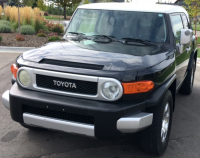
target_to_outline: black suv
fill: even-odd
[[[61,42],[50,43],[39,48],[24,53],[17,58],[16,63],[12,65],[11,70],[13,74],[12,82],[13,84],[12,88],[4,93],[2,97],[3,103],[10,111],[12,119],[28,129],[41,128],[47,128],[66,132],[79,134],[102,139],[106,138],[111,139],[123,139],[129,136],[133,133],[138,132],[138,142],[141,148],[148,152],[160,155],[163,154],[167,146],[170,134],[173,112],[175,108],[175,95],[178,91],[183,94],[189,95],[192,91],[196,64],[197,55],[196,38],[193,34],[188,14],[184,8],[178,6],[162,5],[155,5],[147,7],[138,5],[132,5],[128,3],[103,3],[99,4],[91,4],[78,7],[65,31],[65,34]]]

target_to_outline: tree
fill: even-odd
[[[85,4],[89,4],[90,2],[90,0],[84,0],[83,4],[84,3]]]
[[[47,6],[45,5],[43,0],[38,0],[37,5],[38,8],[40,8],[40,10],[45,11],[47,10]]]
[[[22,0],[22,4],[25,6],[31,6],[31,8],[34,2],[34,0]]]
[[[187,6],[187,7],[184,6],[187,11],[188,11],[190,18],[195,18],[195,34],[196,36],[196,31],[197,27],[196,29],[197,22],[197,18],[200,12],[200,0],[184,0],[184,1]]]
[[[10,6],[17,6],[17,4],[15,0],[11,0],[8,4]]]
[[[80,0],[48,0],[54,2],[55,3],[59,6],[63,8],[64,12],[64,19],[66,19],[66,7],[74,8],[73,7],[74,5],[79,3],[82,1]]]
[[[34,0],[32,7],[33,8],[37,7],[37,4],[38,0]]]

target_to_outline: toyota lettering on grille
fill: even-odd
[[[59,86],[60,88],[60,86],[68,88],[75,88],[76,90],[76,84],[74,83],[69,82],[65,82],[61,81],[53,80],[55,86]]]

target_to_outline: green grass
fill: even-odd
[[[197,25],[197,31],[200,31],[200,25]],[[192,25],[192,26],[195,31],[195,25]]]
[[[45,16],[44,17],[48,20],[59,20],[59,18],[57,17]],[[60,20],[65,20],[61,18],[60,18]]]
[[[198,55],[197,55],[199,59],[200,57],[200,48],[198,48]]]
[[[198,37],[197,44],[200,44],[200,37]]]

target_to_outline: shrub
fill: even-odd
[[[40,33],[36,35],[39,37],[47,37],[47,35],[43,33]]]
[[[36,18],[40,18],[41,12],[39,8],[35,8],[33,10],[31,7],[27,7],[23,6],[24,7],[20,7],[20,22],[21,24],[30,25],[35,19]],[[10,21],[12,22],[16,22],[17,24],[18,20],[18,7],[14,6],[10,7],[12,6],[8,6],[4,9],[5,15],[5,19]]]
[[[2,40],[2,36],[0,34],[0,43]]]
[[[52,32],[51,34],[50,32],[50,36],[58,36],[58,33],[56,33]]]
[[[8,6],[4,9],[6,20],[8,20],[12,22],[18,22],[18,7],[14,6],[13,7],[9,6]],[[20,7],[19,11],[20,13],[20,23],[22,23],[23,19],[23,8]]]
[[[31,35],[36,33],[34,29],[31,25],[25,25],[21,26],[21,34],[27,35]],[[19,29],[17,29],[18,34],[19,33]]]
[[[11,27],[4,24],[0,24],[0,33],[10,33],[12,29],[11,28]]]
[[[52,22],[47,22],[45,26],[46,27],[50,30],[51,30],[54,25]]]
[[[5,20],[0,20],[0,24],[4,24],[8,26],[11,26],[11,23],[9,21]]]
[[[51,29],[51,31],[59,34],[64,33],[64,31],[63,27],[58,24],[56,25],[54,25]]]
[[[1,5],[0,6],[0,20],[2,17],[1,13],[3,12],[3,9]]]
[[[47,16],[50,15],[46,12],[45,11],[44,16]]]
[[[61,40],[61,38],[57,36],[53,36],[49,38],[48,37],[48,41],[57,41]]]
[[[44,33],[44,31],[45,30],[41,29],[37,32],[40,33]]]
[[[39,19],[40,18],[37,18],[35,19],[34,28],[37,33],[39,30],[44,29],[44,25],[43,24]]]
[[[45,25],[49,23],[49,21],[48,20],[44,20],[43,23]]]
[[[14,30],[15,31],[18,27],[18,23],[14,22],[11,24],[11,25]]]
[[[21,34],[17,34],[16,36],[16,40],[19,41],[24,41],[25,40],[23,36]]]
[[[32,14],[31,16],[32,10],[32,9],[33,8],[29,7],[25,6],[27,7],[23,7],[21,15],[21,17],[25,25],[30,25],[31,24],[31,20]]]
[[[45,33],[49,32],[48,26],[47,28],[45,25],[43,29]]]

